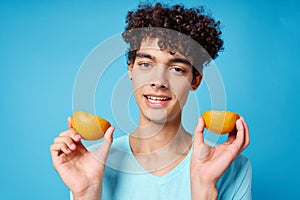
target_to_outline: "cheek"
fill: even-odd
[[[134,72],[133,70],[132,77],[132,81],[134,96],[137,102],[138,101],[139,101],[141,96],[143,93],[143,89],[149,82],[149,75],[145,75],[144,73]]]
[[[150,76],[149,73],[142,72],[138,70],[133,70],[132,73],[132,80],[133,86],[135,90],[138,89],[143,86],[149,83]]]
[[[185,78],[183,79],[177,79],[176,81],[172,81],[172,83],[170,83],[170,87],[171,91],[176,97],[180,103],[180,104],[184,104],[188,96],[190,88],[190,82],[187,81],[189,80]]]

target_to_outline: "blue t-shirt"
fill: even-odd
[[[116,139],[115,138],[106,163],[107,164],[102,187],[102,199],[105,200],[161,200],[191,200],[190,179],[190,160],[192,152],[192,147],[188,154],[173,170],[162,176],[156,176],[146,171],[135,158],[131,151],[129,141],[129,136],[126,135]],[[251,199],[251,189],[252,173],[250,161],[245,156],[239,155],[232,163],[219,180],[217,184],[218,192],[218,199]],[[96,150],[99,146],[99,144],[90,147],[89,150],[92,151]]]

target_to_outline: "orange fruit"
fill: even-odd
[[[73,115],[72,122],[72,127],[80,134],[83,139],[88,140],[96,140],[102,138],[107,129],[111,126],[109,122],[106,120],[95,115],[80,111],[75,111]]]
[[[205,111],[202,115],[205,125],[206,128],[212,132],[219,134],[225,134],[231,132],[235,127],[236,122],[239,117],[240,116],[236,113],[227,111],[223,111],[209,110],[210,111]]]

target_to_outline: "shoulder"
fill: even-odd
[[[243,155],[239,155],[231,164],[228,168],[223,175],[224,176],[228,179],[230,179],[234,178],[235,181],[242,181],[245,176],[251,176],[252,174],[252,169],[250,160],[245,156]]]
[[[239,155],[231,164],[226,171],[225,171],[220,180],[223,182],[230,180],[236,182],[244,178],[242,177],[246,176],[252,175],[252,169],[250,161],[247,157],[243,155]]]
[[[239,171],[247,171],[251,170],[251,163],[249,159],[245,156],[243,155],[239,155],[232,163],[230,167],[232,170]]]
[[[224,173],[218,182],[217,186],[219,191],[220,196],[224,198],[225,199],[251,199],[251,195],[252,173],[252,169],[250,160],[245,156],[243,155],[239,155],[231,164],[228,168]]]

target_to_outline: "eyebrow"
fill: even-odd
[[[192,65],[187,59],[181,58],[174,58],[169,61],[172,63],[181,63],[186,64],[192,66]]]
[[[151,54],[143,53],[138,53],[137,52],[136,57],[143,58],[147,58],[152,60],[156,60],[156,58],[155,57],[150,55]]]
[[[171,63],[181,63],[186,64],[190,66],[192,66],[192,65],[187,59],[183,58],[173,58],[168,61]],[[142,58],[146,58],[150,59],[154,61],[156,60],[156,57],[146,53],[138,53],[137,52],[136,57]]]

